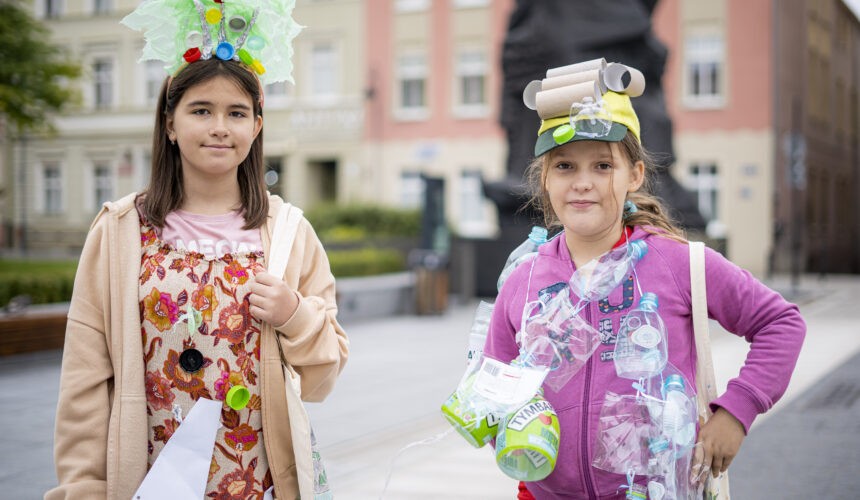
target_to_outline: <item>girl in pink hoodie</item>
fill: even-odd
[[[688,244],[656,198],[648,194],[648,180],[654,167],[641,144],[638,118],[624,89],[599,94],[600,109],[590,116],[603,120],[606,129],[596,131],[568,112],[570,105],[561,106],[556,116],[542,108],[539,94],[536,108],[543,119],[529,172],[534,205],[543,212],[548,227],[563,228],[555,238],[540,247],[536,258],[519,266],[504,283],[494,309],[484,353],[489,357],[507,363],[519,357],[522,348],[517,337],[526,305],[554,295],[566,287],[574,304],[578,298],[568,284],[574,272],[615,247],[634,240],[644,240],[649,251],[607,297],[587,303],[578,314],[598,331],[601,343],[582,368],[558,391],[544,385],[544,396],[556,409],[562,434],[555,469],[546,479],[521,485],[520,498],[624,498],[626,492],[618,486],[629,483],[625,476],[593,467],[600,413],[606,393],[635,394],[630,380],[618,377],[613,360],[615,341],[625,315],[634,309],[642,292],[654,292],[660,299],[659,311],[668,331],[668,360],[691,384],[695,379],[695,349],[691,310],[690,270]],[[771,408],[786,389],[805,335],[805,324],[795,306],[713,250],[705,249],[708,316],[751,344],[744,368],[711,405],[714,415],[698,432],[692,470],[709,470],[715,477],[728,469],[755,417]],[[648,477],[636,475],[632,481],[644,488]]]

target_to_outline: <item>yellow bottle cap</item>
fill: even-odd
[[[220,22],[222,16],[220,10],[215,8],[210,8],[205,12],[205,17],[208,23],[212,24],[216,24]]]

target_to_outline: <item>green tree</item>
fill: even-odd
[[[61,111],[66,103],[73,102],[77,97],[77,92],[68,84],[81,75],[80,66],[70,60],[64,48],[52,44],[50,32],[42,23],[34,19],[26,5],[20,0],[0,0],[0,117],[20,133],[41,128],[50,128],[49,114]]]

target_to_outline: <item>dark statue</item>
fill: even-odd
[[[704,231],[705,223],[696,206],[694,198],[673,179],[668,170],[675,160],[672,139],[672,125],[666,109],[661,80],[667,56],[667,48],[652,33],[650,18],[658,0],[517,0],[509,21],[508,33],[504,42],[502,64],[504,80],[501,113],[501,123],[507,134],[509,149],[506,179],[484,185],[485,194],[497,205],[503,243],[520,241],[527,235],[533,214],[520,210],[526,201],[523,174],[533,157],[534,145],[540,121],[536,112],[526,107],[522,100],[523,90],[530,81],[545,78],[546,69],[603,57],[609,62],[619,62],[639,69],[646,78],[645,94],[632,100],[641,124],[643,145],[657,158],[658,173],[652,180],[652,192],[663,200],[676,221],[687,230]],[[515,248],[516,243],[505,248]]]

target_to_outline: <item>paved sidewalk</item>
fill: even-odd
[[[453,305],[445,315],[429,317],[404,316],[346,323],[351,342],[351,358],[333,393],[325,403],[308,405],[337,499],[375,499],[380,497],[390,470],[392,474],[383,499],[514,499],[516,482],[503,475],[495,465],[490,448],[473,449],[440,417],[439,406],[456,385],[464,369],[466,338],[476,303]],[[764,498],[853,498],[860,489],[860,476],[856,472],[860,449],[860,429],[856,415],[860,405],[860,309],[855,301],[860,294],[860,277],[829,277],[823,281],[805,275],[796,296],[810,329],[793,380],[784,398],[765,417],[757,420],[732,468],[733,498],[741,500]],[[37,499],[55,483],[51,453],[54,413],[58,386],[60,354],[59,350],[0,358],[0,394],[5,395],[0,424],[6,435],[7,452],[0,455],[0,498]],[[723,387],[736,374],[746,354],[746,343],[721,331],[716,324],[712,332],[718,384]],[[773,287],[790,292],[790,283],[785,279],[772,282]],[[438,441],[401,450],[411,443],[441,436]]]

